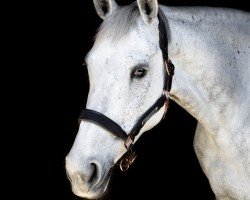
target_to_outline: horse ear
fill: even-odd
[[[138,8],[139,6],[140,13],[142,17],[145,22],[150,23],[153,19],[157,17],[158,13],[158,1],[156,0],[137,0]]]
[[[97,13],[102,19],[104,19],[114,11],[118,6],[115,1],[116,0],[93,0],[94,5]]]

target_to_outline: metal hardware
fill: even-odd
[[[129,149],[129,150],[126,154],[122,159],[120,162],[120,168],[122,172],[123,170],[123,172],[128,170],[129,168],[134,162],[137,156],[138,155],[134,154],[136,153],[131,150],[133,149]]]

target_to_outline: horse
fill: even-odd
[[[250,16],[248,12],[226,8],[194,7],[171,7],[159,5],[157,0],[139,0],[127,6],[120,6],[113,0],[93,0],[96,11],[103,21],[96,36],[94,45],[85,58],[89,76],[90,86],[86,108],[96,111],[103,114],[128,134],[140,118],[161,95],[164,84],[166,65],[163,59],[163,53],[159,43],[159,23],[158,12],[164,12],[164,21],[168,42],[168,55],[175,67],[175,73],[173,77],[172,88],[168,94],[170,99],[176,102],[197,120],[197,126],[194,139],[194,149],[202,169],[208,179],[217,200],[250,200],[250,111],[249,107],[250,91]],[[127,151],[124,141],[103,127],[88,120],[81,119],[79,129],[72,148],[66,158],[66,170],[72,186],[73,193],[81,197],[92,199],[98,198],[105,193],[110,179],[110,170],[115,164]],[[164,115],[167,104],[165,104],[149,118],[134,139],[134,143],[145,132],[158,124]]]

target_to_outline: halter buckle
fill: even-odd
[[[165,65],[166,71],[169,76],[173,76],[174,74],[175,67],[174,66],[171,60],[169,59],[167,60],[165,60]]]

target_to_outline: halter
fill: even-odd
[[[131,151],[134,144],[134,139],[139,133],[142,128],[151,117],[156,113],[165,105],[165,111],[163,117],[163,119],[167,110],[170,97],[169,98],[169,93],[171,89],[172,82],[172,78],[174,74],[174,66],[171,61],[168,57],[168,42],[166,29],[164,21],[165,16],[161,9],[159,9],[158,16],[159,24],[158,29],[159,27],[159,44],[162,52],[166,73],[164,86],[162,95],[139,119],[130,132],[126,133],[118,124],[111,119],[99,112],[92,110],[88,109],[84,109],[79,116],[79,120],[86,120],[98,125],[104,128],[117,137],[123,140],[125,148],[128,150],[126,155],[122,158],[120,164],[120,169],[125,172],[134,161],[136,157],[135,152]]]

